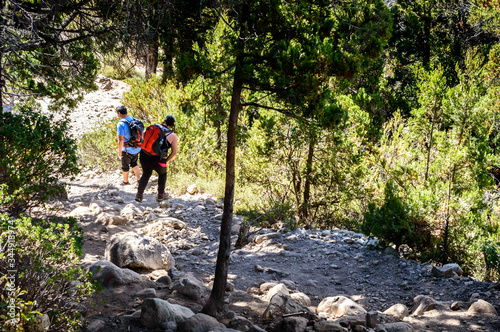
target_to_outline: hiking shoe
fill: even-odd
[[[166,195],[163,193],[162,194],[158,194],[157,198],[157,202],[159,202],[163,201]]]
[[[137,193],[135,197],[135,201],[140,202],[142,202],[143,198],[143,195],[138,193]]]

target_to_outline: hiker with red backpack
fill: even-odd
[[[149,126],[144,133],[142,148],[140,152],[140,161],[142,168],[143,174],[139,182],[138,189],[135,200],[142,203],[143,197],[143,193],[154,170],[158,175],[158,190],[157,201],[160,202],[166,198],[165,191],[167,172],[167,163],[174,159],[178,151],[178,139],[176,135],[173,131],[175,128],[175,119],[172,115],[168,115],[162,123]],[[170,148],[171,152],[169,153]]]
[[[121,166],[123,177],[122,185],[129,185],[129,170],[131,167],[138,181],[140,178],[140,170],[137,162],[139,153],[141,151],[142,139],[142,132],[144,129],[142,122],[127,114],[127,109],[124,105],[116,107],[117,115],[120,120],[117,125],[118,149],[118,155],[121,160]]]

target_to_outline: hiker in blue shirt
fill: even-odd
[[[138,164],[138,155],[141,150],[141,147],[131,147],[127,144],[131,136],[129,127],[126,121],[131,121],[132,117],[127,115],[127,109],[124,105],[116,107],[117,115],[120,119],[117,125],[118,147],[118,155],[121,160],[121,167],[123,174],[123,180],[122,185],[126,185],[130,184],[128,180],[129,176],[129,170],[131,167],[138,182],[140,178],[140,172]]]

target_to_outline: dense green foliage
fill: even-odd
[[[76,225],[76,220],[70,219],[57,222],[36,221],[24,216],[18,219],[10,218],[3,213],[0,217],[0,242],[5,245],[5,250],[0,253],[0,270],[3,274],[0,278],[1,291],[0,304],[0,331],[39,331],[43,315],[47,315],[50,322],[50,331],[77,331],[82,324],[82,302],[87,301],[95,290],[94,286],[90,281],[91,275],[82,268],[71,266],[77,263],[82,253],[83,234],[81,229]]]
[[[378,208],[375,203],[368,204],[368,210],[365,214],[365,221],[362,227],[363,232],[369,235],[373,234],[382,241],[385,246],[394,244],[399,248],[402,244],[406,244],[414,249],[415,245],[412,236],[417,230],[414,218],[408,205],[404,203],[400,196],[397,195],[397,187],[392,181],[388,181],[384,193],[384,203]]]
[[[268,1],[186,2],[134,1],[116,4],[106,1],[92,8],[105,27],[113,20],[113,33],[104,38],[80,39],[70,46],[24,49],[5,73],[21,75],[20,85],[31,91],[60,97],[77,87],[89,87],[98,67],[89,46],[99,45],[106,63],[113,66],[117,77],[128,77],[132,89],[124,94],[122,102],[147,125],[160,122],[169,114],[175,115],[180,154],[169,166],[169,183],[182,187],[195,181],[202,189],[226,198],[224,216],[231,216],[233,208],[252,222],[267,226],[281,222],[292,228],[299,226],[324,228],[345,227],[377,237],[382,244],[395,246],[407,257],[444,263],[452,261],[460,264],[469,275],[499,279],[499,242],[500,208],[493,176],[500,174],[499,146],[500,64],[499,0],[478,0],[467,3],[442,0],[398,0],[389,9],[381,0],[350,1]],[[74,143],[63,136],[64,121],[52,127],[50,119],[29,113],[22,117],[2,115],[0,151],[5,157],[0,162],[0,177],[9,195],[2,195],[2,206],[12,212],[44,201],[59,190],[58,178],[76,173]],[[116,119],[79,139],[79,160],[108,169],[113,165],[120,167],[116,155]],[[137,52],[131,58],[146,58],[146,79],[130,75],[119,58]],[[64,69],[63,50],[79,65]],[[38,72],[32,67],[20,68],[23,57],[42,68]],[[71,10],[67,8],[56,15],[58,22]],[[163,75],[153,75],[159,62]],[[82,69],[79,76],[72,75],[76,67]],[[45,76],[59,79],[44,81]]]
[[[465,54],[475,47],[477,52],[485,54],[498,43],[498,36],[487,29],[483,29],[484,22],[475,22],[470,13],[476,11],[478,7],[462,2],[457,2],[442,0],[433,1],[421,0],[398,0],[391,9],[394,20],[393,34],[388,46],[386,59],[387,63],[383,94],[386,100],[387,114],[390,115],[399,109],[405,117],[409,116],[412,109],[419,107],[417,85],[418,78],[414,67],[419,66],[428,69],[432,66],[440,65],[449,84],[454,85],[458,82],[458,73],[455,66],[463,67],[465,63]]]
[[[338,17],[322,16],[308,7],[275,7],[273,2],[267,3],[269,16],[253,17],[252,7],[239,8],[249,12],[246,18],[225,16],[212,32],[210,42],[194,45],[194,57],[180,59],[179,66],[191,74],[189,83],[179,86],[176,81],[164,82],[156,77],[147,81],[133,80],[131,92],[124,95],[124,103],[149,123],[158,122],[167,114],[174,114],[178,120],[176,129],[180,139],[180,154],[168,171],[179,181],[195,179],[198,183],[218,183],[204,188],[223,196],[220,186],[225,168],[223,149],[227,141],[228,123],[224,122],[234,101],[234,75],[230,72],[241,60],[241,107],[237,129],[235,210],[246,215],[250,221],[266,225],[283,222],[291,227],[347,227],[379,238],[382,243],[399,247],[407,257],[444,262],[454,261],[461,264],[467,273],[478,276],[495,269],[495,245],[498,241],[499,206],[492,177],[500,163],[498,159],[499,51],[499,29],[495,22],[496,9],[484,0],[470,7],[444,1],[399,1],[391,10],[393,22],[381,9],[359,21],[370,25],[379,15],[392,25],[392,38],[380,57],[374,53],[384,47],[384,40],[378,40],[372,57],[359,58],[368,51],[351,44],[342,51],[336,50],[332,43],[340,41],[349,29],[340,24],[331,39],[313,39],[308,33],[318,36],[322,30],[315,23],[339,24]],[[242,20],[285,22],[275,31],[267,24],[256,24],[239,31],[235,28]],[[304,23],[299,29],[286,20],[303,16]],[[248,40],[238,46],[237,32],[256,37]],[[312,49],[323,50],[323,55],[310,58]],[[267,38],[259,39],[267,30],[272,31]],[[311,86],[318,88],[312,94],[306,89]],[[275,42],[285,35],[288,41]],[[237,59],[243,49],[244,57]],[[202,71],[206,76],[195,76]]]
[[[64,186],[58,181],[63,177],[71,176],[78,173],[76,150],[76,142],[68,136],[67,121],[61,120],[55,121],[52,116],[46,116],[28,109],[21,110],[19,114],[0,113],[0,156],[0,183],[6,187],[8,195],[0,195],[0,205],[9,212],[18,212],[40,204],[46,202],[49,198],[64,195],[65,191]]]
[[[68,136],[67,120],[56,120],[51,116],[45,116],[28,108],[21,110],[18,114],[0,113],[0,195],[0,210],[10,213],[0,215],[0,242],[2,246],[0,253],[1,288],[0,325],[1,331],[32,331],[41,330],[42,321],[49,322],[51,331],[77,331],[83,322],[81,313],[85,307],[82,302],[86,302],[96,289],[90,282],[90,275],[81,268],[74,267],[82,253],[83,233],[74,219],[49,222],[24,217],[21,213],[28,212],[34,207],[39,207],[52,198],[66,195],[61,179],[77,173],[76,141]]]

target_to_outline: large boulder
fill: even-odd
[[[189,308],[174,304],[162,299],[154,298],[146,298],[141,305],[141,322],[145,327],[153,329],[160,327],[162,323],[169,322],[175,322],[176,324],[180,324],[195,314],[189,309]]]
[[[187,273],[184,277],[174,283],[173,289],[179,293],[193,300],[197,301],[201,300],[203,294],[206,290],[204,284],[193,276]]]
[[[89,268],[90,272],[92,272],[94,280],[98,281],[101,285],[105,286],[124,285],[144,281],[145,279],[143,276],[131,270],[127,269],[123,269],[110,262],[106,260],[102,260],[92,264]]]
[[[300,312],[312,317],[314,314],[309,308],[301,304],[293,299],[288,295],[279,292],[272,297],[267,308],[265,310],[263,314],[265,319],[274,319],[281,316],[292,313],[298,313]]]
[[[116,237],[107,245],[105,252],[105,258],[120,267],[128,267],[132,269],[141,268],[149,269],[153,270],[158,269],[163,269],[168,270],[175,265],[175,261],[168,248],[158,240],[154,238],[138,234],[134,232],[130,232]]]
[[[298,293],[294,293],[290,294],[291,297],[298,302],[303,305],[308,307],[311,306],[311,299],[305,294],[301,292],[296,292]]]
[[[283,331],[290,332],[305,332],[307,328],[308,321],[306,318],[302,317],[287,317],[283,320],[281,328]]]
[[[480,299],[479,300],[475,302],[469,307],[468,312],[468,313],[487,316],[495,317],[499,316],[494,306],[488,302]]]
[[[220,331],[225,331],[226,329],[225,325],[219,322],[214,318],[208,315],[202,313],[198,313],[181,322],[178,326],[178,332],[197,332]]]
[[[240,316],[236,316],[231,319],[231,320],[228,326],[233,329],[240,331],[249,331],[251,330],[253,326],[252,322],[245,318]]]
[[[450,278],[454,276],[458,276],[462,275],[463,271],[458,264],[452,263],[451,264],[447,264],[441,267],[437,266],[432,266],[431,273],[433,276],[438,277]]]

